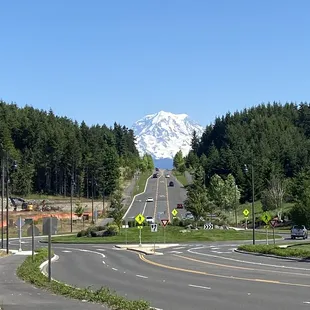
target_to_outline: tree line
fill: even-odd
[[[207,189],[211,186],[212,179],[216,175],[226,180],[229,175],[233,176],[240,191],[240,202],[252,201],[252,167],[255,191],[254,196],[255,200],[260,199],[264,210],[280,209],[284,201],[294,202],[300,207],[307,199],[310,201],[310,183],[300,180],[310,179],[310,105],[306,103],[287,103],[283,105],[275,102],[261,105],[233,113],[228,113],[224,116],[216,118],[214,122],[206,127],[201,137],[198,137],[196,132],[192,133],[191,150],[187,156],[183,157],[179,151],[174,158],[174,165],[179,171],[194,170],[198,166],[202,168],[204,183]],[[310,214],[310,202],[308,210]],[[305,193],[309,192],[309,197]]]
[[[52,110],[47,112],[28,106],[21,108],[14,104],[9,104],[0,100],[0,152],[3,164],[7,164],[6,153],[10,162],[15,159],[19,168],[10,176],[10,186],[13,193],[19,195],[26,195],[34,193],[69,196],[72,188],[75,195],[82,197],[101,196],[109,196],[118,189],[121,175],[126,179],[130,179],[138,169],[144,170],[149,169],[149,165],[145,164],[150,158],[141,159],[135,145],[135,136],[131,129],[116,123],[112,126],[101,125],[87,126],[84,121],[80,124],[76,121],[71,120],[66,117],[60,117],[54,114]]]

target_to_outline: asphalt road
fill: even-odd
[[[182,245],[166,250],[164,255],[152,256],[145,256],[132,252],[117,249],[110,245],[55,245],[54,250],[60,257],[59,261],[53,264],[53,278],[74,285],[99,287],[106,286],[116,290],[120,294],[132,299],[142,298],[151,302],[152,306],[163,310],[214,309],[233,309],[310,309],[310,299],[309,295],[310,283],[310,263],[240,254],[233,251],[237,243],[191,244]]]
[[[178,203],[183,204],[186,197],[186,191],[183,187],[175,178],[170,172],[164,170],[160,170],[158,178],[152,178],[152,177],[148,180],[145,192],[137,196],[136,197],[131,207],[126,215],[125,220],[132,220],[140,213],[146,217],[149,216],[153,217],[155,221],[160,223],[160,219],[167,219],[171,221],[173,217],[171,213],[174,208],[176,208]],[[185,209],[178,209],[177,217],[182,217],[185,213]],[[154,202],[146,202],[148,197],[153,198]],[[170,181],[174,181],[174,187],[168,186]],[[166,174],[170,174],[170,178],[166,178]]]

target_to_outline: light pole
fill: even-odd
[[[4,246],[4,207],[5,185],[5,170],[4,159],[4,155],[2,151],[1,164],[1,199],[2,197],[1,206],[1,247],[3,250]]]
[[[6,152],[6,202],[7,206],[6,211],[6,238],[7,244],[6,253],[9,254],[9,189],[10,177],[10,173],[12,170],[12,172],[16,170],[17,168],[17,164],[15,160],[13,162],[12,166],[10,167],[11,169],[11,171],[10,172],[9,165],[9,161],[8,152]]]
[[[73,230],[73,188],[74,186],[73,173],[71,175],[71,188],[70,203],[71,210],[70,221],[71,221],[70,224],[71,227],[70,228],[72,234]]]
[[[252,227],[253,237],[253,245],[255,245],[255,214],[254,197],[254,193],[255,195],[254,188],[254,170],[253,161],[252,159],[251,170],[251,175],[252,193],[252,221],[253,229]],[[248,169],[246,164],[245,163],[244,168],[245,173],[248,173]]]

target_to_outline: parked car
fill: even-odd
[[[150,198],[147,198],[146,202],[154,202],[154,199],[152,197],[148,197]]]
[[[174,182],[172,181],[169,182],[169,187],[174,187]]]
[[[308,232],[305,226],[303,225],[294,225],[291,230],[291,239],[301,238],[306,239],[308,238]]]
[[[148,216],[146,218],[146,222],[150,224],[154,224],[155,222],[153,218],[154,217]]]

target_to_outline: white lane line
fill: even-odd
[[[119,270],[117,269],[112,267],[112,270],[117,271]]]
[[[212,248],[211,246],[212,250],[219,250],[221,248],[217,247],[212,246]]]
[[[102,261],[103,264],[106,264],[105,261]]]
[[[142,213],[143,216],[146,208],[147,202],[145,202],[144,207]]]
[[[162,310],[164,309],[152,307],[151,310]]]
[[[168,253],[181,254],[184,252],[176,251],[169,251]]]
[[[147,279],[148,277],[141,275],[136,275],[136,277],[143,278]]]
[[[87,253],[91,253],[99,255],[103,258],[105,258],[105,255],[102,253],[90,250],[77,248],[72,248],[64,247],[56,246],[53,248],[57,249],[61,249],[74,251],[78,251]]]
[[[182,247],[177,247],[172,249],[177,250],[184,249],[185,247],[183,245]]]
[[[66,250],[61,251],[64,253],[72,253],[72,251]]]
[[[304,302],[302,303],[304,304],[310,304],[310,302],[308,301]]]
[[[225,260],[237,262],[244,264],[250,264],[254,265],[265,266],[275,268],[291,269],[294,270],[310,271],[310,269],[306,268],[297,267],[289,266],[283,266],[268,264],[256,262],[246,261],[232,258],[228,257],[221,256],[210,254],[197,252],[193,250],[203,249],[205,247],[201,247],[197,248],[192,248],[186,251],[193,254],[205,256],[209,257],[218,258]]]
[[[203,286],[189,284],[188,286],[190,287],[204,289],[209,290],[212,288]]]

